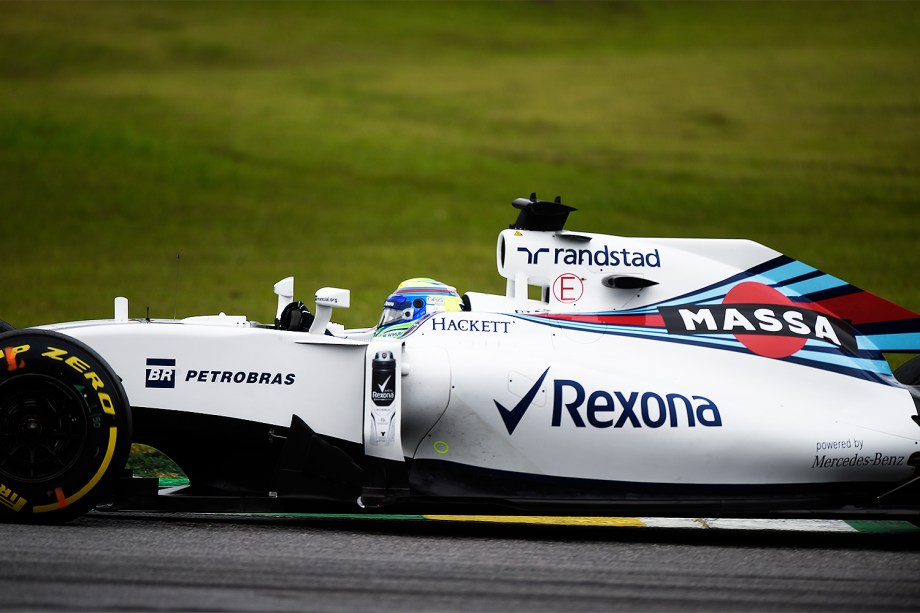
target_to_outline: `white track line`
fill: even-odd
[[[822,532],[853,532],[857,530],[842,520],[804,519],[800,520],[780,519],[714,518],[649,518],[643,517],[639,520],[648,527],[669,527],[723,529],[750,530],[772,530]]]

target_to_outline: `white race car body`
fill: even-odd
[[[508,280],[505,296],[467,292],[464,312],[440,312],[424,318],[400,339],[374,339],[369,332],[314,325],[313,331],[290,331],[226,315],[170,321],[130,320],[123,305],[114,320],[59,324],[45,327],[83,342],[100,355],[120,378],[134,415],[134,439],[167,451],[190,475],[192,492],[345,502],[360,495],[362,504],[493,503],[516,509],[580,512],[587,508],[675,513],[691,505],[726,514],[886,513],[885,501],[915,513],[917,497],[899,492],[916,476],[920,447],[916,388],[896,381],[881,352],[920,350],[919,316],[758,244],[739,240],[641,239],[564,231],[565,206],[524,200],[518,223],[498,236],[497,269]],[[332,305],[318,291],[318,318],[326,322]]]

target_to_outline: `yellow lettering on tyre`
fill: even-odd
[[[59,349],[49,346],[47,352],[42,353],[42,357],[47,357],[59,361],[63,361],[63,358],[60,356],[67,355],[67,351]]]
[[[91,382],[94,391],[102,390],[105,386],[102,380],[94,371],[86,372],[90,367],[90,365],[76,356],[72,355],[65,360],[61,357],[67,355],[67,351],[49,346],[47,351],[41,355],[59,361],[63,361],[79,373],[84,374],[84,378]],[[102,392],[98,392],[99,401],[104,412],[111,415],[115,415],[115,411],[113,403],[109,394]],[[28,344],[24,346],[10,349],[13,353],[9,354],[7,358],[9,362],[15,354],[28,349]],[[3,351],[6,353],[7,349]]]
[[[54,503],[45,505],[38,505],[32,508],[34,513],[43,513],[57,510],[65,507],[75,502],[91,491],[104,475],[111,462],[115,450],[117,437],[117,427],[110,427],[110,432],[108,444],[104,458],[99,468],[89,482],[72,495],[62,499],[60,494],[57,495],[58,501]]]
[[[98,395],[100,403],[104,412],[111,415],[115,416],[115,410],[114,405],[109,394],[103,392],[99,392]]]
[[[0,483],[0,504],[18,513],[28,501],[19,495],[4,484]]]
[[[88,364],[79,358],[75,356],[71,356],[64,362],[73,368],[78,372],[82,374],[90,368],[89,364]]]
[[[85,373],[84,378],[91,381],[93,389],[97,390],[105,388],[104,384],[97,374],[93,371]]]

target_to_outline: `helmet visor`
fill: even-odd
[[[384,309],[378,327],[382,327],[403,321],[412,320],[413,311],[410,305],[405,305],[404,308],[388,307]]]
[[[381,318],[378,327],[381,327],[404,321],[412,320],[415,312],[412,302],[405,297],[400,295],[391,295],[385,302]]]

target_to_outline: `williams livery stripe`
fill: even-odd
[[[787,256],[780,256],[723,281],[665,301],[626,311],[576,314],[516,314],[520,319],[556,327],[693,345],[755,354],[886,383],[891,371],[881,352],[920,352],[920,315],[867,292]]]

